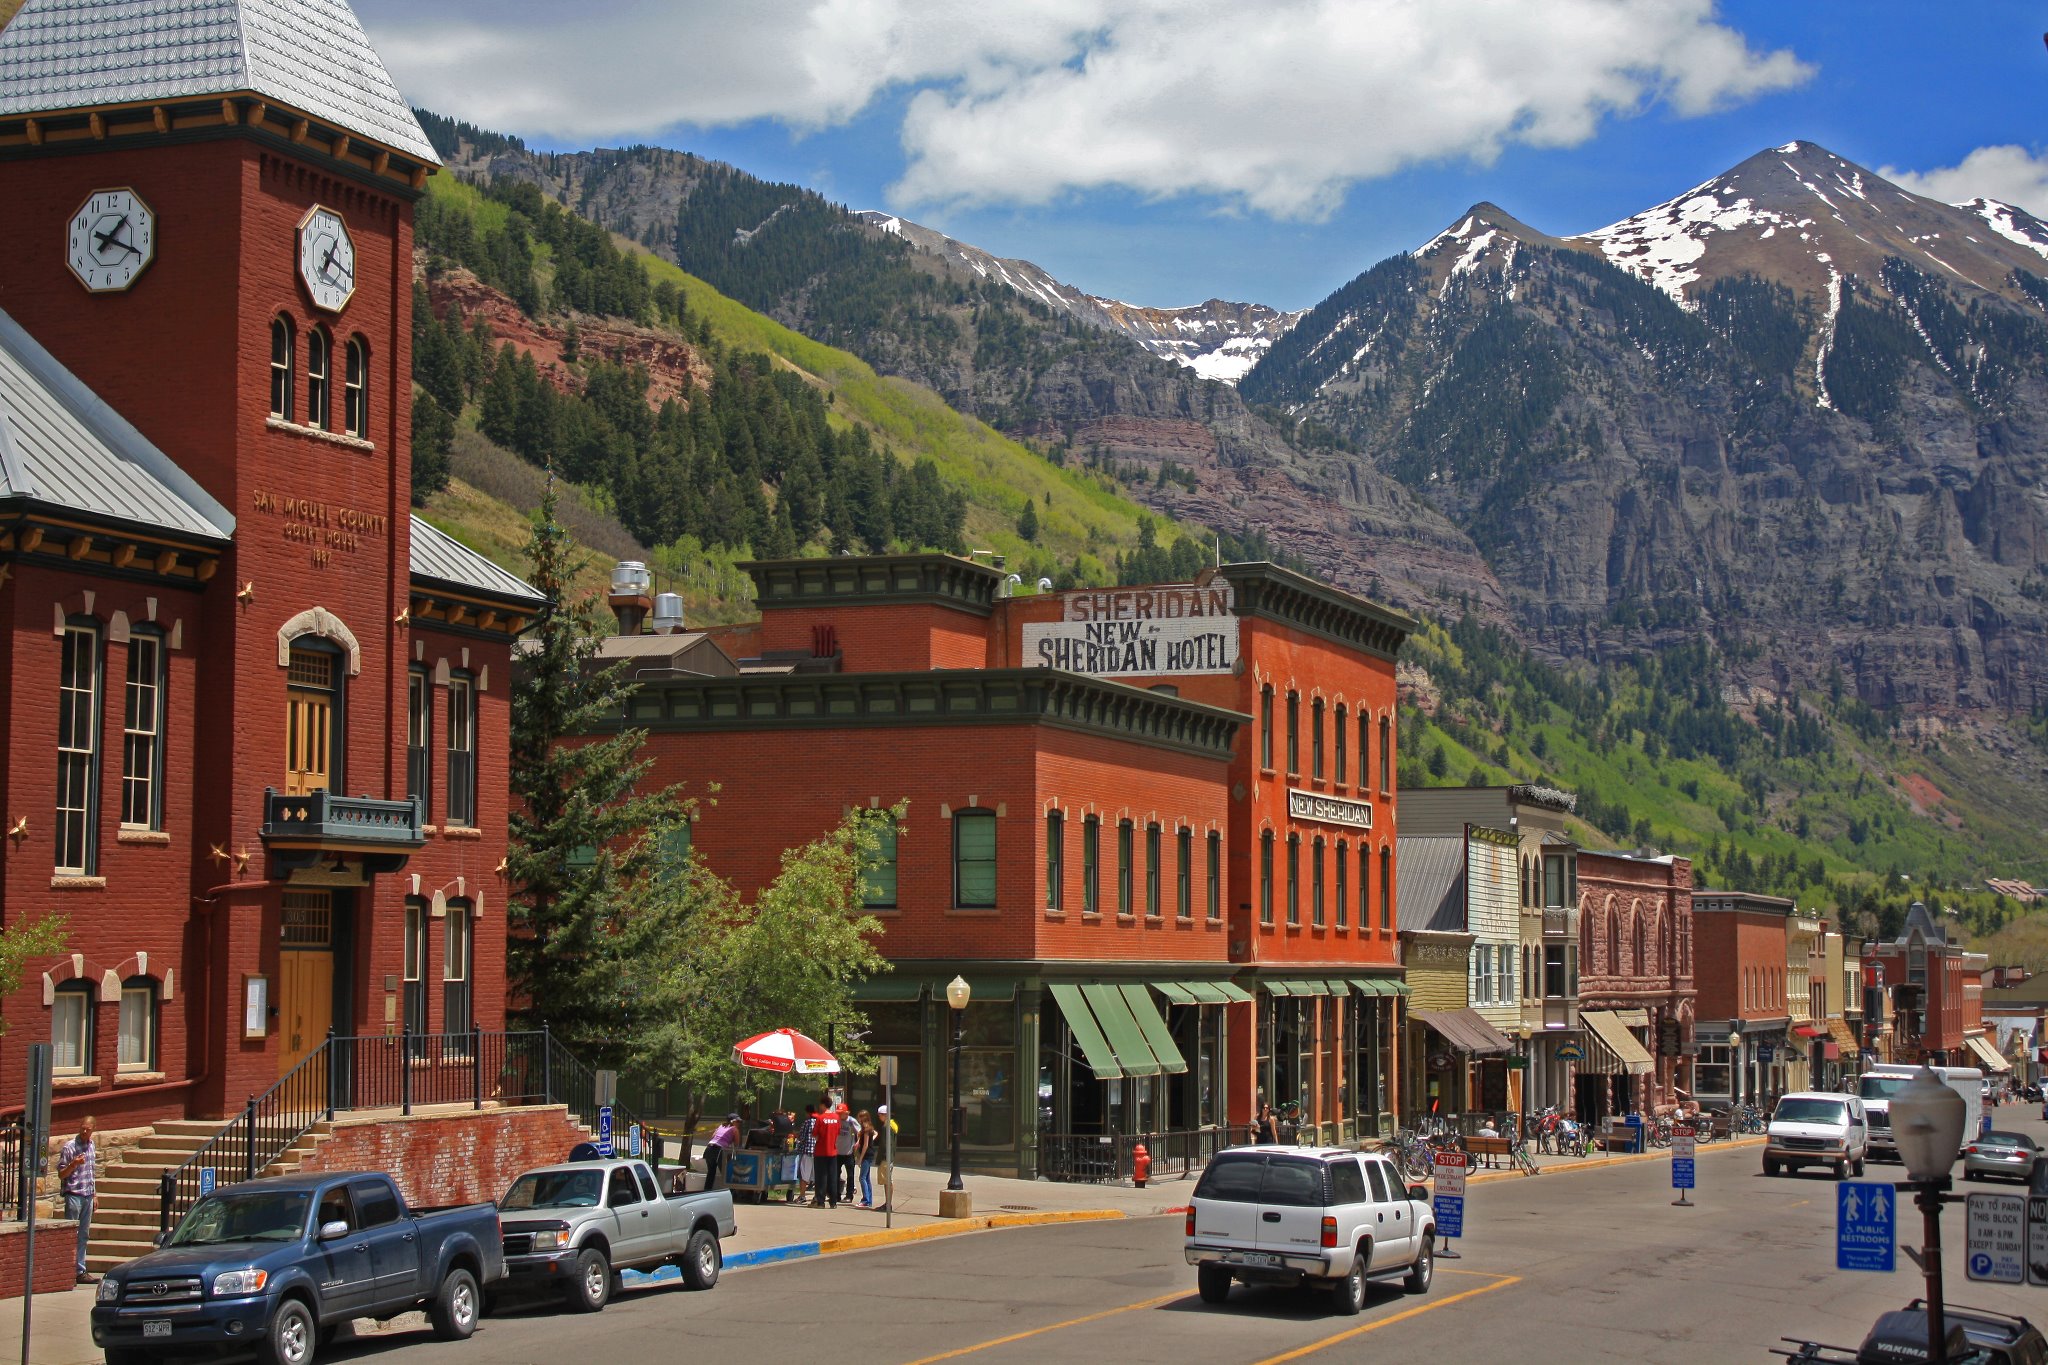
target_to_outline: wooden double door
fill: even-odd
[[[279,1076],[287,1074],[320,1046],[335,1023],[337,894],[327,890],[305,889],[284,892],[278,975],[279,1045]],[[305,1077],[303,1098],[325,1098],[327,1070],[318,1068],[320,1075]]]

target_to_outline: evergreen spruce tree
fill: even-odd
[[[430,392],[423,390],[414,396],[411,418],[411,443],[412,501],[414,505],[423,505],[428,497],[446,488],[449,482],[454,425],[451,417]]]
[[[571,583],[577,567],[566,529],[556,520],[557,497],[551,472],[527,548],[529,580],[545,599],[523,657],[521,681],[512,694],[510,783],[513,797],[506,873],[512,888],[509,965],[514,997],[532,1027],[546,1023],[587,1061],[615,1063],[633,1051],[636,1018],[622,959],[632,941],[628,900],[653,866],[655,850],[689,811],[673,790],[638,791],[650,762],[639,755],[646,732],[634,728],[603,736],[598,728],[622,711],[630,686],[622,665],[592,668],[600,634],[593,599],[575,595]]]
[[[1035,501],[1027,500],[1017,523],[1017,531],[1020,537],[1028,542],[1036,542],[1039,532],[1039,521]]]

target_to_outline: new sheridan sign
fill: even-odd
[[[1287,791],[1290,818],[1366,829],[1373,828],[1372,804],[1291,788]]]
[[[1205,585],[1085,591],[1062,594],[1062,621],[1027,623],[1022,628],[1022,652],[1025,663],[1107,677],[1229,674],[1238,662],[1239,629],[1230,584],[1218,581]]]

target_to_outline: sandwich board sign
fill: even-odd
[[[1877,1182],[1849,1181],[1837,1183],[1837,1269],[1892,1273],[1896,1263],[1896,1189],[1890,1184]]]

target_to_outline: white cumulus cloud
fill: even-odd
[[[1715,0],[1206,0],[588,0],[573,12],[535,0],[459,0],[427,8],[401,0],[358,0],[374,41],[411,99],[488,127],[573,140],[648,138],[679,125],[726,126],[767,119],[801,130],[844,124],[885,96],[907,97],[901,133],[905,167],[893,193],[902,204],[1046,203],[1070,192],[1117,188],[1156,198],[1192,193],[1277,217],[1318,218],[1335,207],[1349,185],[1420,163],[1450,159],[1487,162],[1509,145],[1570,146],[1592,137],[1604,118],[1631,116],[1658,102],[1687,117],[1802,83],[1812,70],[1789,51],[1760,52],[1718,16]]]
[[[2048,216],[2048,154],[2037,155],[2018,145],[1997,145],[1975,148],[1956,166],[1921,172],[1882,167],[1879,174],[1908,190],[1948,203],[1959,203],[1983,196],[2016,205],[2039,217]]]

